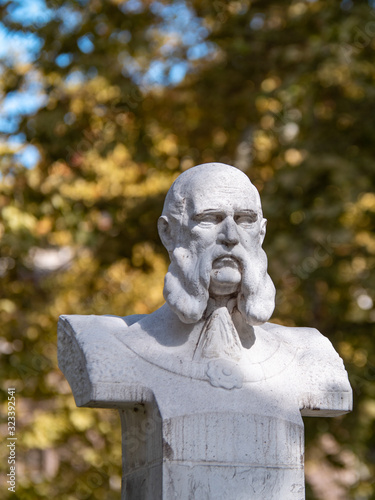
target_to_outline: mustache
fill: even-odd
[[[241,269],[241,265],[237,258],[229,255],[226,255],[219,257],[212,262],[212,268],[215,269],[219,269],[226,266],[235,269]]]
[[[200,273],[200,276],[206,278],[202,281],[208,286],[211,272],[215,266],[221,263],[225,264],[226,263],[230,266],[231,261],[237,264],[241,274],[250,266],[252,262],[257,266],[261,263],[260,260],[262,260],[261,253],[256,251],[251,253],[246,250],[240,245],[236,245],[233,249],[229,250],[222,246],[215,245],[206,250],[206,252],[202,255],[198,265]]]
[[[226,249],[224,245],[220,246],[218,249],[216,244],[215,247],[211,248],[211,259],[212,263],[222,260],[226,259],[235,261],[240,267],[245,267],[243,266],[248,265],[252,258],[255,259],[259,258],[261,252],[258,251],[258,249],[254,249],[254,251],[250,252],[241,245],[236,245],[230,250]],[[262,251],[261,246],[260,249]]]

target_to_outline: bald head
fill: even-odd
[[[187,215],[187,211],[192,202],[192,199],[206,198],[208,194],[220,196],[221,192],[231,193],[234,198],[238,192],[246,193],[253,202],[260,217],[262,217],[262,213],[260,197],[258,191],[247,176],[243,172],[236,168],[222,163],[206,163],[194,167],[180,174],[172,185],[167,194],[164,205],[162,215],[182,222]]]

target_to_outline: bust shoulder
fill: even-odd
[[[299,392],[301,413],[305,416],[330,416],[350,411],[352,406],[352,393],[347,374],[342,360],[327,337],[321,334],[316,328],[283,326],[271,323],[263,324],[263,329],[275,335],[284,343],[294,348],[296,353],[296,362],[294,366],[296,377],[300,386]]]
[[[133,324],[141,320],[142,315],[134,315],[123,318],[118,316],[81,315],[64,315],[59,317],[58,330],[58,362],[72,389],[77,406],[124,408],[135,401],[153,401],[154,396],[151,391],[138,380],[134,368],[137,356],[123,344],[118,338],[124,336]]]
[[[297,327],[285,326],[272,323],[265,323],[262,327],[265,331],[269,332],[278,337],[283,343],[291,343],[294,347],[298,347],[302,351],[301,354],[306,360],[309,352],[311,356],[315,356],[319,351],[321,355],[329,356],[328,357],[332,356],[336,359],[341,360],[329,339],[317,330],[318,329],[307,327]],[[340,364],[341,367],[342,362]]]

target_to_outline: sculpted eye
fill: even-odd
[[[215,213],[205,213],[203,214],[198,214],[193,218],[198,221],[200,225],[205,226],[207,226],[217,224],[221,222],[223,217],[219,214]]]
[[[248,212],[241,214],[237,214],[235,217],[235,222],[239,225],[243,226],[244,227],[250,227],[253,223],[257,221],[259,215],[255,212]]]

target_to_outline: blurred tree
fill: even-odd
[[[3,334],[0,345],[4,360],[1,366],[2,390],[14,385],[18,392],[18,498],[102,499],[119,498],[120,450],[118,422],[115,412],[75,408],[70,390],[56,366],[56,322],[59,314],[117,314],[148,313],[162,304],[162,283],[168,260],[157,237],[156,224],[166,191],[177,174],[193,165],[213,160],[234,164],[246,172],[260,191],[269,227],[265,245],[278,294],[274,321],[290,325],[315,326],[331,339],[345,361],[355,393],[355,412],[340,419],[306,419],[308,499],[375,499],[375,348],[373,343],[375,239],[373,233],[375,215],[373,125],[375,13],[366,1],[219,1],[165,2],[141,0],[51,0],[32,18],[16,0],[1,3],[3,27],[12,46],[1,57],[0,90],[5,102],[23,97],[25,108],[9,121],[1,151],[0,205],[1,209],[0,314]],[[39,158],[34,168],[25,168],[25,146],[37,148]],[[18,43],[26,38],[33,44],[33,57],[21,57]],[[1,450],[1,463],[6,465],[6,450]]]

